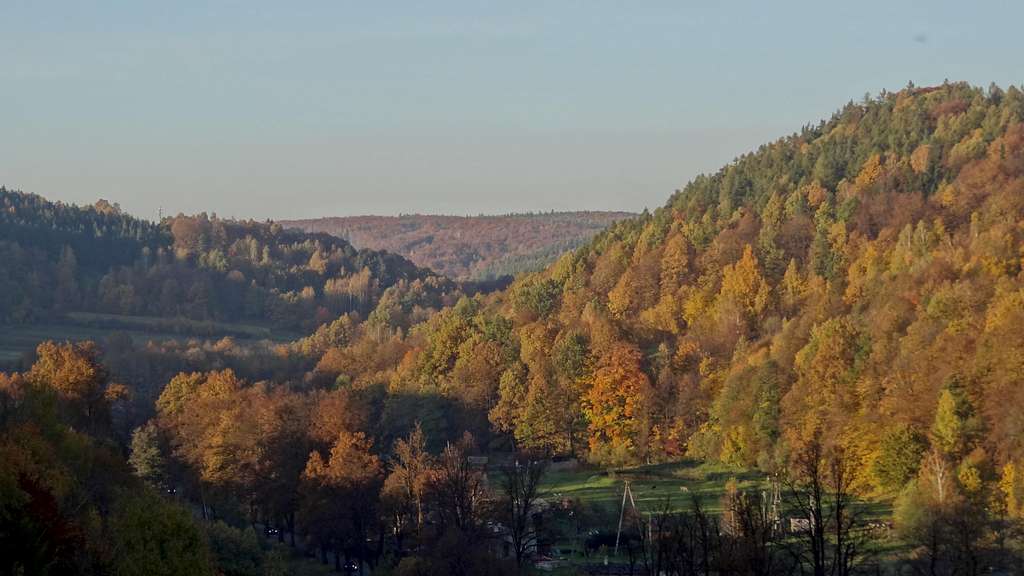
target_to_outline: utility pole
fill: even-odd
[[[617,556],[621,533],[627,496],[634,512],[637,512],[637,508],[635,502],[630,486],[630,481],[625,479],[623,495],[620,511],[620,515],[616,537],[614,553]]]

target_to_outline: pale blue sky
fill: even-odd
[[[53,2],[0,0],[0,184],[82,204],[102,196],[141,216],[207,210],[226,216],[265,218],[411,212],[470,214],[553,209],[640,209],[661,205],[674,189],[766,141],[797,129],[870,92],[963,79],[980,85],[1024,83],[1024,1],[697,2],[447,2],[266,2]]]

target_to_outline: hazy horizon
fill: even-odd
[[[687,7],[667,2],[628,7],[606,2],[512,5],[467,2],[406,8],[398,16],[381,6],[329,2],[286,9],[265,1],[94,8],[68,3],[59,19],[32,2],[0,6],[0,105],[5,112],[0,150],[0,185],[80,204],[104,198],[141,217],[205,211],[228,217],[283,220],[334,216],[420,214],[468,215],[581,210],[640,211],[662,205],[674,189],[748,151],[829,115],[846,102],[885,90],[961,79],[983,86],[1019,84],[1024,76],[1012,45],[1024,7],[1010,2],[977,3],[965,11],[960,3],[861,3],[855,6],[826,6],[811,2]]]

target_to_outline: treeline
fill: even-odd
[[[414,307],[431,308],[448,302],[445,295],[458,291],[456,284],[417,267],[395,254],[355,249],[344,241],[325,234],[306,234],[271,223],[225,220],[206,215],[169,217],[156,224],[126,216],[117,206],[101,201],[89,208],[49,202],[39,196],[0,189],[0,257],[5,264],[0,271],[0,322],[25,323],[53,318],[67,312],[83,311],[142,316],[181,317],[193,320],[228,322],[241,321],[307,331],[342,314],[370,315],[389,288],[398,292],[390,298],[408,303],[404,313],[413,313]],[[423,302],[414,300],[428,293]]]
[[[633,216],[629,213],[582,211],[498,215],[487,216],[402,215],[397,217],[377,216],[336,217],[282,222],[287,226],[293,226],[312,232],[326,232],[345,239],[357,246],[401,254],[417,264],[454,279],[488,280],[540,270],[566,251],[578,247],[612,223]]]

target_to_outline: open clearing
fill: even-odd
[[[719,511],[726,484],[731,479],[735,479],[740,490],[762,490],[768,484],[763,473],[735,468],[724,465],[685,460],[679,462],[620,469],[604,469],[582,466],[574,470],[547,472],[542,489],[544,499],[577,499],[596,508],[618,511],[622,498],[625,481],[629,480],[637,508],[642,512],[663,511],[667,501],[672,510],[691,509],[694,496],[698,498],[702,506],[711,511]]]
[[[759,493],[769,488],[769,479],[764,472],[734,467],[719,463],[703,462],[689,459],[676,462],[619,469],[605,469],[583,465],[573,470],[547,472],[542,483],[542,497],[547,500],[576,499],[596,508],[618,511],[621,505],[625,481],[629,481],[638,510],[642,513],[655,513],[665,511],[666,501],[672,511],[691,510],[694,496],[704,509],[714,514],[720,514],[727,483],[734,479],[739,490],[749,493]],[[867,500],[862,502],[862,511],[867,519],[883,519],[891,516],[893,503],[889,500]]]
[[[544,478],[541,497],[552,504],[563,499],[580,500],[589,510],[587,527],[614,534],[622,504],[625,481],[629,481],[638,512],[645,517],[666,511],[691,511],[695,497],[703,508],[715,517],[723,513],[723,498],[729,480],[734,480],[739,490],[757,494],[769,489],[770,481],[764,472],[693,460],[683,460],[678,462],[617,469],[605,469],[582,465],[574,470],[549,470]],[[560,559],[553,574],[582,574],[582,565],[603,561],[606,549],[596,555],[584,556],[582,545],[586,535],[574,534],[572,523],[559,520],[561,536],[554,544],[554,556]],[[862,522],[888,520],[892,514],[892,501],[864,501],[859,508]],[[876,559],[883,562],[905,552],[905,546],[886,532],[873,542]],[[629,558],[621,551],[618,557],[610,555],[612,562],[627,563]],[[786,516],[786,494],[782,494],[782,515]]]
[[[289,341],[295,338],[295,334],[273,330],[267,327],[254,325],[195,321],[186,319],[83,313],[72,313],[60,322],[19,325],[0,325],[0,366],[8,366],[19,361],[25,354],[33,351],[39,343],[46,340],[65,341],[91,340],[101,342],[114,335],[128,336],[137,344],[152,340],[157,341],[198,339],[203,340],[215,340],[229,336],[238,340],[258,340]]]

